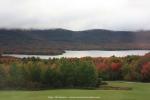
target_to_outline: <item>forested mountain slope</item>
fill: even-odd
[[[63,50],[69,50],[67,49],[76,50],[85,50],[89,49],[98,50],[105,49],[109,50],[126,49],[150,49],[150,31],[140,31],[136,32],[128,31],[114,31],[98,29],[89,30],[81,31],[74,31],[62,29],[58,29],[40,30],[29,30],[9,29],[11,30],[4,29],[0,29],[0,51],[3,53],[15,53],[34,54],[58,54],[63,52]]]

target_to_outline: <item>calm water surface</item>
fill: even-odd
[[[90,57],[109,57],[111,56],[122,57],[130,55],[143,55],[149,52],[150,52],[150,50],[128,50],[114,51],[110,51],[98,50],[94,50],[78,51],[67,51],[66,49],[65,53],[62,53],[64,54],[54,56],[50,55],[29,55],[13,54],[5,54],[2,56],[11,56],[20,58],[33,57],[38,57],[42,59],[57,58],[66,57],[68,58],[73,57],[77,57],[77,58],[89,56]]]

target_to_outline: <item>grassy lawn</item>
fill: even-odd
[[[109,81],[108,84],[109,86],[120,87],[130,87],[133,89],[131,90],[89,90],[71,89],[65,89],[51,90],[33,91],[0,91],[0,100],[150,100],[150,83],[144,83],[128,82],[112,81],[114,82]],[[47,97],[50,96],[62,96],[69,97],[73,96],[80,97],[87,97],[92,96],[101,97],[98,99],[51,99]]]

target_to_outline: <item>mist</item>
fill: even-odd
[[[59,28],[63,28],[71,30],[78,30],[95,29],[99,29],[120,30],[133,30],[131,31],[140,30],[150,30],[150,1],[148,0],[0,0],[0,28],[5,28],[12,29],[16,28],[27,29],[35,28],[33,29],[44,29]]]

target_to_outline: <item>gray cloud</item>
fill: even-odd
[[[41,29],[54,28],[64,28],[74,30],[83,30],[88,29],[99,28],[117,30],[150,30],[150,1],[148,0],[0,0],[0,28],[37,28]]]

